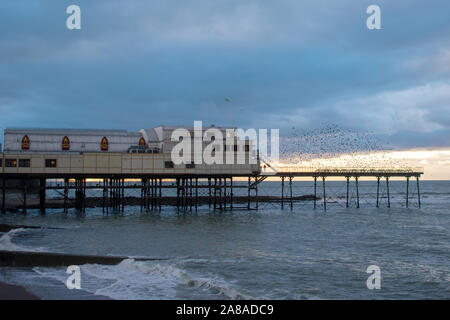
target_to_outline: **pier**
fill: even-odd
[[[1,212],[12,211],[26,214],[28,209],[38,209],[44,214],[48,208],[59,209],[66,214],[71,208],[83,213],[89,208],[101,208],[103,213],[124,212],[126,206],[136,206],[142,212],[159,211],[166,206],[176,207],[179,212],[197,211],[201,205],[216,211],[241,209],[258,210],[261,204],[269,203],[293,210],[296,203],[309,203],[315,209],[326,210],[337,199],[345,199],[345,207],[361,208],[361,182],[368,178],[376,181],[370,200],[376,207],[382,206],[391,207],[391,179],[401,179],[405,181],[402,199],[405,207],[412,205],[421,206],[419,180],[423,172],[423,168],[395,167],[304,167],[270,162],[263,159],[253,141],[239,136],[234,127],[216,127],[212,125],[208,127],[197,126],[185,127],[163,126],[132,132],[121,130],[20,128],[6,128],[4,135],[5,144],[0,156],[0,189]],[[330,181],[337,178],[346,182],[337,197],[330,192]],[[311,181],[310,189],[301,192],[295,191],[294,182],[299,179]],[[261,187],[269,184],[277,186],[265,195]],[[173,154],[180,155],[180,146],[184,147],[182,161],[175,160]],[[202,161],[194,161],[200,156]]]
[[[391,207],[390,187],[392,178],[400,178],[405,181],[404,198],[404,206],[409,207],[413,199],[417,207],[421,207],[420,178],[423,172],[420,168],[384,169],[330,168],[313,170],[289,167],[289,169],[276,168],[280,171],[261,172],[257,174],[245,175],[231,175],[227,174],[205,175],[198,174],[130,175],[82,174],[73,175],[63,174],[0,174],[1,188],[1,212],[5,214],[7,210],[25,213],[30,209],[38,209],[44,214],[48,208],[60,209],[66,213],[71,207],[85,213],[86,208],[99,207],[104,213],[123,212],[126,206],[137,206],[141,212],[160,211],[165,206],[174,206],[181,212],[197,211],[200,206],[207,206],[215,211],[241,209],[258,210],[260,203],[273,203],[292,210],[295,202],[311,202],[314,209],[321,207],[326,212],[328,203],[327,182],[329,178],[340,178],[346,183],[341,193],[346,207],[350,207],[351,200],[355,201],[354,206],[360,209],[360,178],[370,178],[376,182],[373,194],[373,202],[376,207],[380,207],[380,190],[384,189],[385,207]],[[298,177],[312,182],[311,191],[303,194],[295,194],[293,190],[293,182]],[[281,195],[261,195],[258,191],[262,183],[269,180],[279,186]],[[51,191],[59,196],[50,198],[46,195]],[[414,183],[416,193],[411,195],[411,187]],[[351,190],[357,196],[351,198]],[[37,188],[33,182],[39,182]],[[35,195],[31,197],[33,187]],[[13,186],[9,181],[15,181]],[[15,197],[8,197],[12,193]]]

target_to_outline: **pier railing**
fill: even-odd
[[[357,175],[372,176],[401,175],[404,176],[408,175],[415,176],[423,174],[425,168],[421,167],[401,167],[397,168],[389,167],[372,167],[368,168],[360,167],[307,167],[283,165],[271,165],[270,167],[266,166],[261,168],[261,174],[264,175],[306,175],[337,175],[344,176],[349,175],[353,176]]]

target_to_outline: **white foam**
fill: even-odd
[[[42,248],[35,248],[17,245],[12,240],[15,235],[28,231],[27,229],[21,228],[16,228],[18,229],[13,229],[8,232],[4,234],[0,237],[0,250],[11,251],[20,251],[37,252],[42,251]]]
[[[116,265],[111,266],[107,265],[89,264],[81,266],[81,273],[82,281],[81,286],[83,290],[94,294],[122,300],[129,299],[173,299],[180,298],[179,290],[197,290],[203,297],[207,297],[208,295],[231,299],[249,299],[252,297],[246,296],[222,279],[215,277],[202,277],[191,275],[186,271],[168,263],[149,261],[136,261],[133,259],[127,259]],[[58,280],[65,283],[68,276],[63,270],[59,270],[55,268],[34,268],[33,270],[42,276]]]

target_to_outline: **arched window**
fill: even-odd
[[[105,137],[103,137],[101,141],[101,151],[108,151],[109,147],[109,143],[107,138]]]
[[[30,140],[28,136],[26,134],[22,139],[22,143],[21,141],[22,146],[22,150],[29,150],[30,148]]]
[[[70,141],[68,137],[67,136],[64,136],[63,140],[62,138],[62,150],[66,151],[70,150]]]
[[[138,145],[143,147],[146,146],[146,142],[144,138],[142,136],[139,140],[139,141]]]

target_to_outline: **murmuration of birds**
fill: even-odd
[[[329,167],[336,168],[357,168],[362,169],[385,168],[392,168],[392,169],[405,167],[405,163],[391,157],[388,143],[384,141],[376,134],[372,132],[366,132],[343,128],[337,125],[331,124],[319,128],[309,129],[300,129],[293,127],[291,135],[280,137],[280,157],[279,164],[283,165],[304,167],[321,168]]]

